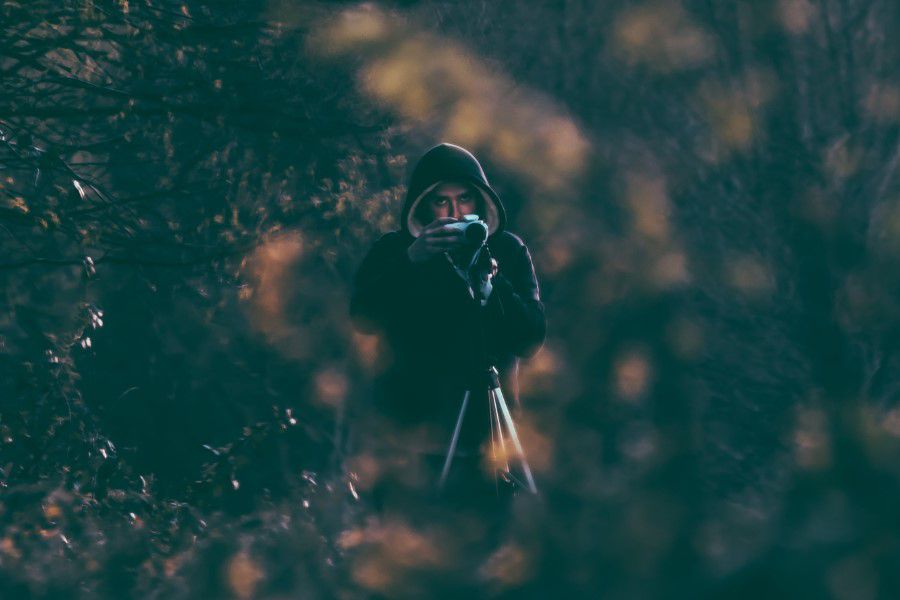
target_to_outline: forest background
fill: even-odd
[[[380,2],[99,0],[3,1],[0,18],[0,597],[354,597],[415,595],[424,570],[453,572],[452,531],[372,521],[366,486],[379,467],[346,443],[353,407],[367,401],[371,379],[380,367],[375,341],[353,332],[346,315],[353,270],[377,235],[394,227],[411,161],[439,140],[467,146],[479,156],[533,254],[547,308],[549,335],[542,352],[522,366],[523,432],[542,491],[541,507],[514,516],[516,533],[486,559],[479,573],[484,595],[545,594],[615,598],[777,596],[855,599],[886,597],[900,589],[900,379],[900,216],[898,170],[900,159],[900,5],[890,0],[634,0],[533,2],[437,1]]]

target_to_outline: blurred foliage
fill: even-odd
[[[0,267],[4,305],[0,320],[0,597],[394,597],[428,593],[626,598],[776,596],[852,599],[892,597],[900,590],[900,524],[895,507],[900,489],[900,184],[899,6],[888,0],[614,0],[521,4],[429,1],[360,4],[307,1],[3,0],[0,11]],[[353,333],[346,318],[349,281],[370,242],[395,225],[410,161],[438,139],[467,145],[480,156],[535,258],[550,318],[547,344],[521,371],[522,434],[543,493],[540,503],[518,498],[503,517],[432,507],[385,519],[369,495],[379,479],[418,476],[414,467],[362,452],[352,444],[356,409],[368,400],[368,380],[382,367],[377,340]]]

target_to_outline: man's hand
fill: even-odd
[[[449,216],[435,220],[424,228],[417,239],[407,249],[409,260],[413,263],[422,263],[441,253],[454,250],[464,243],[460,232],[452,229],[445,229],[446,225],[457,222]]]
[[[473,279],[472,284],[473,294],[483,307],[487,302],[491,294],[493,286],[492,281],[493,277],[498,273],[498,262],[492,256],[489,260],[479,261],[484,264],[476,265],[473,276],[469,275]]]
[[[499,266],[497,260],[493,258],[490,258],[490,269],[482,272],[482,280],[489,280],[493,278],[497,274],[499,270]]]

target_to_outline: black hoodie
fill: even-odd
[[[400,218],[401,230],[385,234],[373,246],[357,272],[350,313],[359,331],[380,334],[388,349],[390,366],[383,375],[375,406],[385,416],[411,423],[446,417],[458,409],[459,393],[489,364],[497,367],[509,385],[515,359],[533,354],[542,343],[545,335],[544,310],[530,254],[521,239],[505,230],[505,209],[474,156],[461,147],[442,143],[428,151],[414,168]],[[483,307],[471,297],[467,285],[442,254],[422,264],[412,264],[406,251],[425,224],[416,219],[416,206],[436,184],[449,181],[470,183],[483,194],[484,218],[489,226],[488,245],[499,267],[487,305]]]

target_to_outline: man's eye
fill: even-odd
[[[448,201],[446,198],[436,198],[432,200],[432,204],[436,206],[443,206],[447,205]]]

